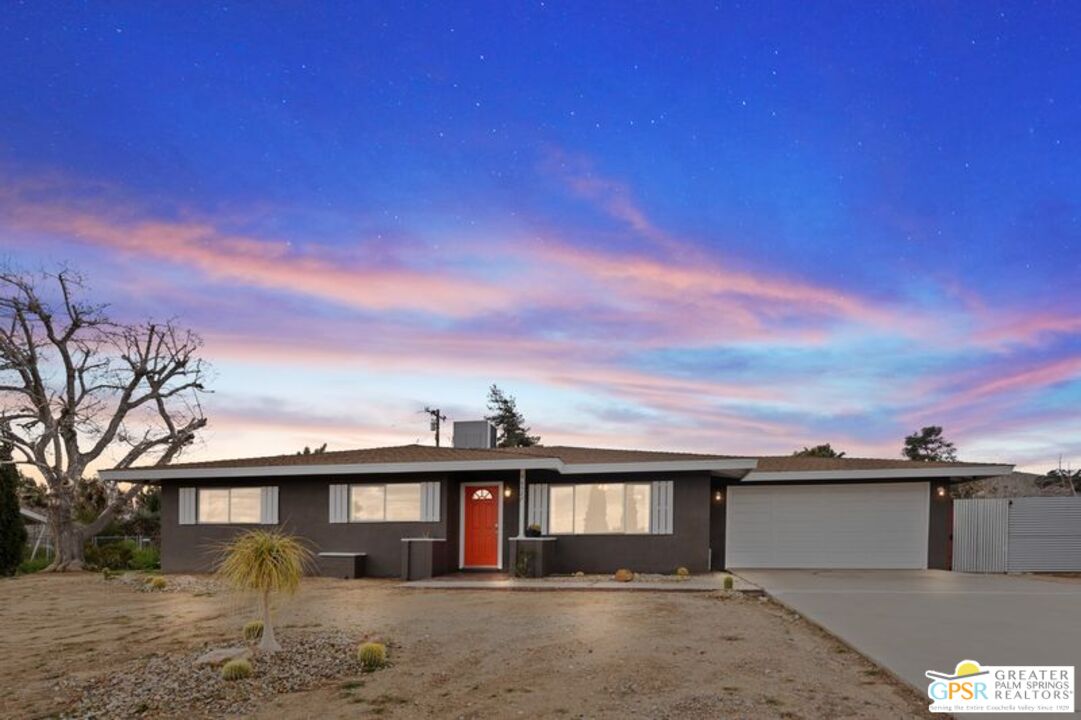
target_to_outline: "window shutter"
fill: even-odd
[[[349,486],[345,484],[331,484],[329,487],[329,523],[344,523],[348,522],[349,516]]]
[[[427,522],[438,522],[440,518],[440,482],[425,482],[421,484],[421,513],[420,520]]]
[[[651,534],[673,534],[673,481],[653,481],[651,489]]]
[[[196,506],[197,488],[179,488],[178,499],[179,512],[178,515],[178,524],[183,525],[189,525],[196,524]]]
[[[527,485],[528,500],[527,505],[528,525],[540,525],[542,535],[548,535],[548,503],[549,495],[547,482]]]
[[[261,524],[278,524],[278,492],[279,488],[276,486],[267,486],[261,488]]]

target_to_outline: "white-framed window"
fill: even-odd
[[[263,489],[259,487],[247,487],[243,488],[202,488],[198,489],[198,524],[260,524],[263,520],[262,505]]]
[[[548,518],[548,533],[553,534],[650,534],[652,483],[623,483],[555,484],[549,485]]]
[[[350,486],[349,522],[390,522],[394,521],[413,522],[421,521],[423,517],[423,483],[391,483],[387,484],[356,484]]]

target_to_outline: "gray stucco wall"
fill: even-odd
[[[551,476],[543,480],[552,484],[583,482],[591,483],[666,480],[674,480],[673,519],[673,533],[669,535],[623,535],[559,535],[555,545],[553,568],[554,573],[572,573],[578,571],[608,573],[624,567],[636,572],[669,573],[683,565],[693,572],[703,572],[709,570],[710,524],[710,474],[705,472],[695,473],[653,473],[636,476],[619,475]]]
[[[711,569],[719,571],[725,569],[725,548],[727,507],[726,509],[728,481],[722,478],[713,478],[711,483],[710,502],[710,531]],[[714,494],[720,492],[722,500],[718,501],[714,499]]]
[[[447,479],[442,475],[383,476],[317,476],[298,478],[241,479],[185,481],[164,484],[162,495],[162,569],[166,572],[207,572],[212,570],[218,546],[243,530],[277,527],[310,540],[314,552],[367,552],[366,572],[371,576],[396,576],[401,568],[401,537],[447,537],[448,513]],[[346,523],[329,523],[329,485],[333,483],[384,482],[441,481],[439,522]],[[279,486],[279,525],[178,525],[178,488],[183,487],[238,487],[273,485]]]
[[[953,503],[947,481],[934,481],[930,482],[930,495],[928,551],[928,569],[951,570]],[[946,488],[945,497],[938,497],[937,490],[940,486]]]
[[[438,537],[447,539],[447,568],[452,571],[459,569],[461,484],[468,481],[500,482],[511,489],[511,498],[503,497],[502,548],[503,570],[512,571],[509,539],[518,533],[518,472],[493,473],[457,473],[450,476],[429,474],[381,476],[316,476],[300,478],[232,479],[169,482],[162,486],[162,567],[165,572],[211,572],[219,546],[237,533],[250,528],[269,528],[274,526],[178,525],[178,488],[183,487],[235,487],[273,485],[279,486],[279,528],[310,540],[314,552],[366,552],[368,576],[396,577],[401,571],[402,537]],[[674,532],[670,535],[611,535],[559,536],[553,572],[611,572],[623,566],[639,572],[670,572],[682,564],[693,571],[707,571],[710,537],[710,479],[708,473],[675,473],[644,476],[612,475],[561,476],[554,473],[530,473],[531,483],[618,482],[632,480],[674,480]],[[328,521],[329,485],[339,483],[437,481],[441,482],[439,522],[348,523],[332,524]]]

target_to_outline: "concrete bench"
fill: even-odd
[[[343,552],[318,552],[317,568],[319,576],[352,579],[364,577],[367,553]]]

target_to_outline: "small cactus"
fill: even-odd
[[[245,641],[251,643],[261,639],[264,627],[263,622],[256,620],[246,623],[243,627],[243,636]]]
[[[730,575],[726,575],[723,580],[723,588],[726,590],[732,590],[734,585],[734,578]]]
[[[154,590],[163,590],[167,587],[167,582],[165,578],[161,576],[153,576],[148,582],[150,588]]]
[[[229,681],[233,681],[250,677],[254,671],[249,661],[244,659],[234,659],[225,663],[221,669],[221,676],[223,680]]]
[[[688,568],[681,566],[675,570],[675,575],[680,578],[688,578],[691,574]]]
[[[614,575],[614,579],[619,582],[631,582],[634,578],[634,573],[628,569],[622,568],[616,571]]]
[[[384,644],[376,642],[368,642],[361,645],[357,651],[357,657],[364,671],[373,671],[383,668],[387,664],[386,649]]]

